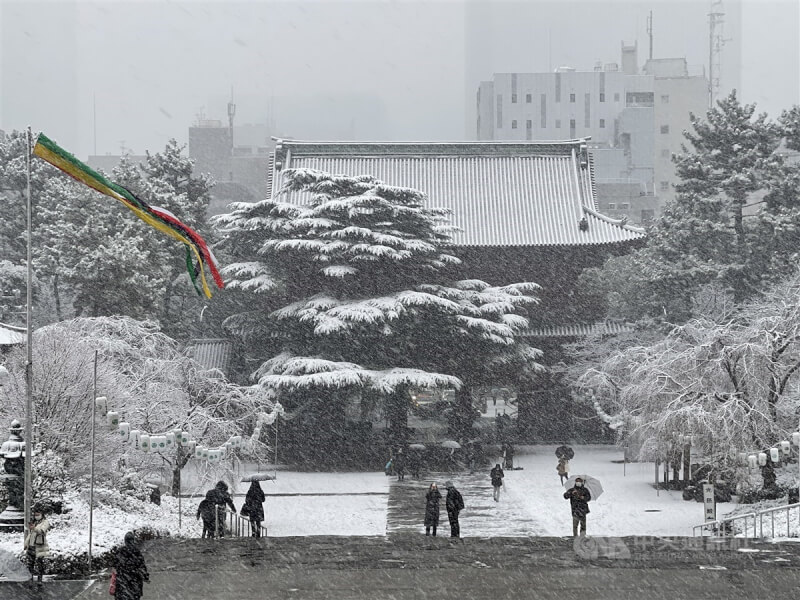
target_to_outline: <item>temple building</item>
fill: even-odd
[[[327,142],[278,140],[269,165],[267,192],[273,198],[282,187],[281,171],[288,168],[307,168],[345,175],[372,175],[388,184],[418,189],[426,193],[431,206],[452,209],[451,223],[462,230],[453,237],[452,253],[462,259],[463,272],[455,274],[460,278],[478,278],[495,285],[532,281],[540,285],[540,304],[532,315],[529,333],[533,345],[544,350],[543,364],[551,366],[564,360],[563,345],[589,333],[616,333],[625,325],[602,322],[604,316],[577,285],[583,269],[600,266],[610,256],[623,254],[643,243],[645,230],[629,225],[625,220],[606,217],[598,211],[592,161],[586,139],[554,142]],[[519,422],[538,441],[559,436],[540,415],[569,415],[569,393],[560,379],[549,372],[538,379],[535,389],[518,389],[513,382],[507,382],[517,392]],[[301,202],[300,196],[289,194],[285,200]]]

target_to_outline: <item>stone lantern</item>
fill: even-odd
[[[3,460],[4,472],[0,473],[0,481],[6,486],[8,501],[8,505],[0,515],[0,531],[23,531],[25,522],[24,507],[24,492],[25,442],[22,437],[23,428],[19,421],[15,419],[11,422],[9,439],[0,446],[0,456]]]

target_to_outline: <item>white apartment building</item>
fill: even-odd
[[[552,73],[496,73],[491,80],[480,83],[477,95],[477,136],[479,140],[559,140],[589,137],[596,176],[600,209],[609,216],[626,217],[632,222],[645,223],[658,216],[661,208],[674,194],[675,175],[671,155],[680,151],[684,130],[689,127],[691,113],[704,115],[707,107],[708,83],[704,74],[691,74],[684,59],[651,59],[639,70],[636,47],[622,44],[622,68],[617,63],[597,64],[589,71],[578,71],[570,67],[560,67]]]

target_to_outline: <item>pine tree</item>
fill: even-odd
[[[326,419],[314,421],[320,445],[342,443],[334,432],[343,430],[344,401],[355,392],[376,392],[386,399],[395,444],[404,443],[411,387],[462,387],[475,365],[519,361],[532,367],[536,352],[519,343],[516,337],[528,324],[518,313],[534,302],[532,283],[495,289],[480,281],[468,281],[447,285],[447,268],[461,262],[445,250],[451,232],[446,209],[425,208],[425,197],[420,191],[386,185],[371,177],[332,176],[315,170],[286,170],[286,192],[302,194],[306,204],[297,205],[270,199],[254,204],[235,204],[232,213],[215,218],[226,234],[225,245],[236,261],[225,269],[229,287],[251,293],[248,310],[230,317],[225,324],[267,359],[255,373],[262,385],[273,387],[283,394],[282,404],[298,410],[300,406]]]
[[[780,142],[779,132],[764,113],[755,116],[755,104],[740,105],[735,90],[707,112],[705,121],[692,116],[693,132],[686,132],[685,136],[691,147],[683,146],[683,153],[675,158],[676,172],[682,181],[675,186],[678,196],[675,207],[667,213],[660,229],[666,230],[658,257],[667,269],[674,255],[688,256],[691,262],[682,269],[693,277],[708,280],[708,272],[715,273],[732,288],[736,301],[742,301],[753,293],[756,287],[748,268],[755,240],[749,235],[744,222],[744,209],[755,193],[766,188],[768,170],[776,160],[775,152]],[[673,236],[677,230],[690,229],[690,234]]]

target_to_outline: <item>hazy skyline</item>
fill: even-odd
[[[620,42],[638,42],[640,66],[647,58],[646,14],[654,12],[654,57],[685,56],[690,65],[707,66],[709,2],[533,0],[527,2],[471,1],[414,2],[379,0],[356,2],[165,2],[0,1],[0,128],[8,131],[29,125],[44,132],[80,157],[94,153],[96,128],[96,152],[118,154],[123,143],[132,152],[159,151],[172,136],[185,144],[188,128],[202,111],[206,118],[227,121],[226,106],[232,87],[237,108],[236,123],[266,123],[272,110],[281,135],[299,137],[341,135],[378,139],[458,140],[474,137],[474,102],[478,82],[497,72],[536,72],[567,65],[589,70],[596,61],[619,62]],[[723,88],[739,87],[744,101],[754,101],[772,116],[800,100],[800,8],[793,0],[725,0],[727,42],[723,62]]]

